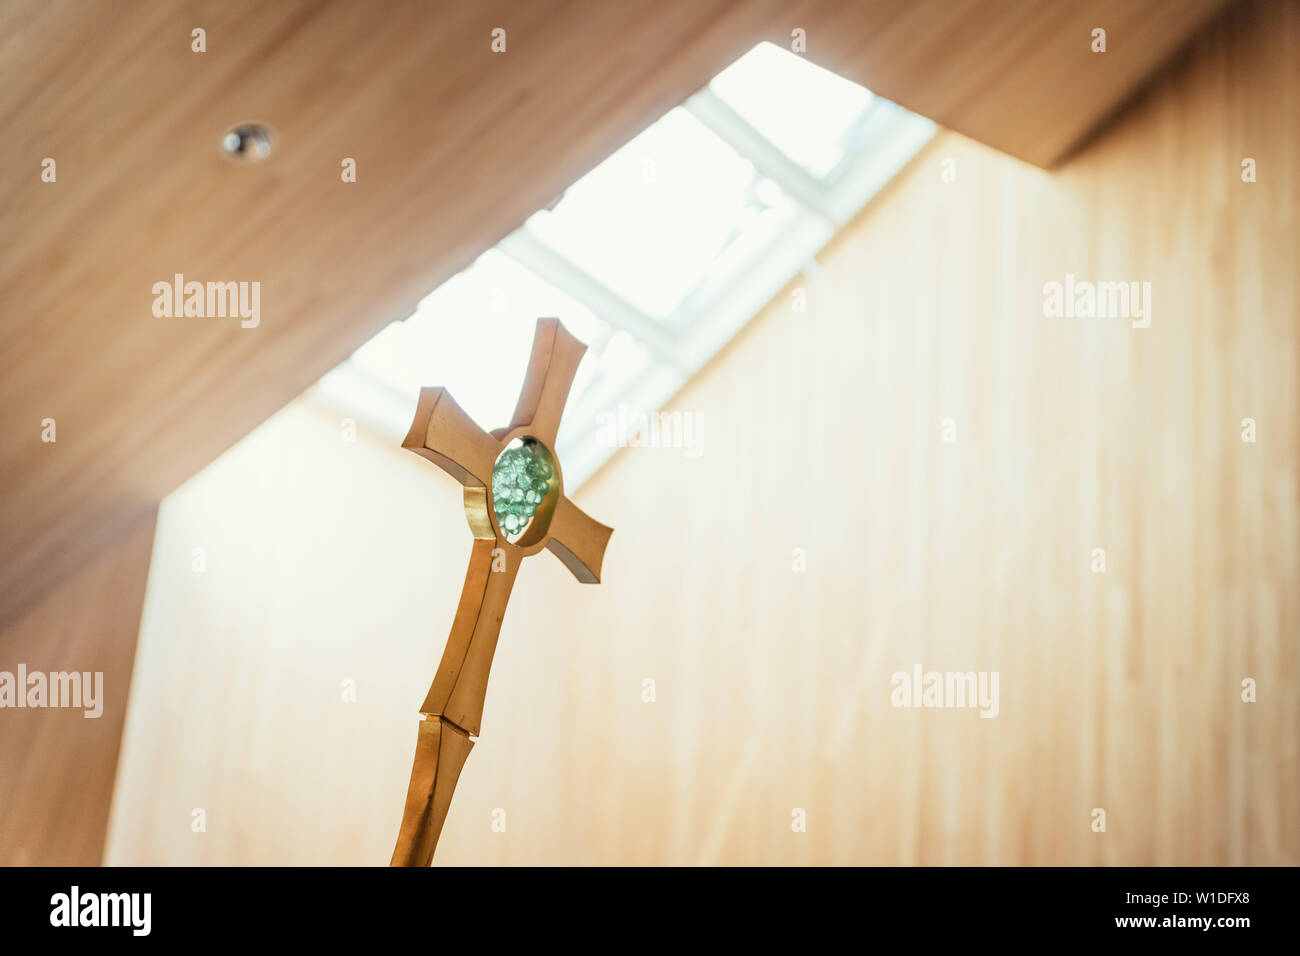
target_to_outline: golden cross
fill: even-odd
[[[572,381],[586,348],[553,317],[538,320],[530,359],[511,424],[488,433],[478,427],[443,388],[422,388],[412,426],[402,445],[441,467],[464,486],[464,508],[474,539],[463,591],[441,661],[423,705],[415,757],[401,827],[391,862],[395,866],[429,866],[458,778],[479,731],[489,671],[508,599],[522,559],[546,548],[555,553],[581,583],[598,583],[603,556],[612,529],[596,522],[564,496],[561,471],[551,452]]]

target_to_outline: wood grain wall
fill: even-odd
[[[153,539],[153,517],[138,524],[82,570],[55,586],[47,597],[0,631],[0,670],[15,675],[20,663],[30,672],[103,672],[101,715],[87,719],[81,709],[6,709],[0,712],[0,865],[98,865],[101,861]]]
[[[823,255],[802,314],[782,295],[672,405],[703,416],[704,453],[694,460],[673,449],[623,450],[576,498],[586,511],[615,527],[600,587],[580,588],[545,554],[524,566],[502,632],[480,740],[467,764],[440,843],[439,863],[1300,864],[1300,759],[1298,414],[1300,196],[1300,3],[1253,2],[1237,8],[1106,134],[1054,175],[948,133]],[[164,503],[106,852],[109,863],[385,863],[399,819],[419,706],[449,625],[469,544],[454,486],[417,459],[367,441],[341,442],[337,422],[299,402],[264,426]],[[1000,714],[891,707],[890,674],[919,665],[928,670],[999,672]],[[1066,277],[1152,283],[1152,323],[1044,317],[1042,286]],[[194,546],[207,547],[207,573],[190,570]],[[1257,161],[1258,182],[1241,182],[1242,158]],[[1258,702],[1240,700],[1244,678],[1257,681]],[[1242,419],[1256,420],[1258,441],[1242,442]],[[191,831],[193,808],[206,810],[206,832]],[[1107,832],[1092,832],[1093,809],[1106,810]],[[807,811],[807,833],[791,831],[794,810]],[[1106,549],[1106,573],[1092,572],[1094,548]]]

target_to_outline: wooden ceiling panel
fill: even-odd
[[[1098,123],[1225,0],[1097,0],[1068,4],[981,0],[890,0],[853,4],[824,0],[721,0],[600,2],[473,0],[404,3],[308,0],[275,3],[10,0],[0,7],[0,373],[0,621],[10,617],[390,321],[410,314],[417,301],[753,44],[765,38],[787,46],[794,27],[807,31],[808,56],[960,131],[1037,163],[1052,163]],[[261,324],[247,330],[231,319],[155,318],[152,287],[178,273],[196,281],[260,282]],[[272,156],[261,164],[233,164],[217,148],[224,129],[251,120],[269,123],[279,136]],[[1086,52],[1093,25],[1108,27],[1110,53]],[[489,34],[498,26],[507,30],[507,52],[492,53]],[[357,183],[340,181],[342,158],[356,158]],[[207,52],[191,52],[191,30],[205,28]],[[40,181],[45,156],[57,162],[57,182]],[[40,440],[46,418],[57,422],[57,442]]]

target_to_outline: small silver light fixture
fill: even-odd
[[[221,142],[222,151],[229,158],[238,162],[255,162],[265,159],[272,151],[275,141],[275,134],[269,126],[261,123],[243,123],[232,127],[224,133]]]

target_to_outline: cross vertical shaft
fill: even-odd
[[[474,539],[463,590],[438,670],[422,706],[416,753],[400,830],[391,865],[429,866],[459,777],[479,730],[490,668],[511,590],[523,559],[545,548],[556,554],[580,582],[598,584],[605,547],[613,530],[591,519],[564,495],[561,471],[551,452],[571,384],[585,349],[556,319],[539,319],[531,356],[511,425],[488,434],[479,428],[442,388],[422,389],[413,425],[402,445],[436,464],[463,484],[465,511]],[[533,455],[528,473],[533,479],[529,498],[521,503],[521,491],[495,479],[502,454],[519,443]],[[531,509],[525,522],[519,525],[520,507]]]

